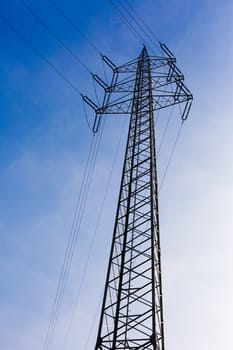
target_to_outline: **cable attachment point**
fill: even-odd
[[[84,102],[88,104],[93,110],[94,108],[95,114],[95,118],[94,123],[92,129],[93,133],[97,133],[99,128],[101,118],[102,114],[102,108],[98,107],[90,98],[86,96],[81,94],[81,96]]]
[[[91,73],[93,79],[106,91],[106,90],[108,87],[108,85],[96,74]]]
[[[90,98],[86,96],[81,94],[81,96],[84,102],[86,102],[90,107],[96,111],[100,108],[90,99]]]
[[[169,57],[171,58],[175,58],[175,57],[168,47],[164,44],[160,42],[160,47],[165,54]]]
[[[190,94],[188,98],[188,101],[187,101],[181,117],[182,121],[182,122],[186,120],[187,120],[187,118],[189,114],[190,109],[192,104],[193,96]]]
[[[115,64],[105,55],[103,55],[101,54],[102,59],[113,71],[117,68]]]

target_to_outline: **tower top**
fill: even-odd
[[[141,52],[140,57],[141,55],[144,56],[148,56],[148,51],[146,46],[144,45],[143,44],[143,48]]]

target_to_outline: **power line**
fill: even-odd
[[[44,349],[49,349],[52,341],[58,317],[60,309],[69,272],[71,261],[73,256],[74,248],[77,238],[77,232],[73,233],[72,231],[69,241],[66,252],[62,270],[59,281],[55,298],[54,305],[52,310],[48,328],[44,345]],[[52,64],[26,37],[6,18],[0,14],[0,19],[12,29],[32,50],[44,61],[70,86],[78,93],[81,94],[79,90]],[[92,154],[91,165],[87,171],[87,177],[88,179],[85,184],[83,183],[82,191],[84,189],[85,194],[83,194],[84,198],[84,205],[87,194],[86,191],[88,192],[89,182],[93,172],[93,154]],[[77,221],[75,226],[73,222],[72,230],[77,228]],[[77,210],[76,212],[74,222],[77,215]],[[90,151],[92,152],[92,145]]]
[[[74,91],[80,95],[81,95],[81,93],[77,87],[57,68],[52,62],[48,59],[23,35],[6,17],[2,15],[0,15],[0,20],[13,30],[21,39],[24,42],[47,64],[57,75],[71,87]]]
[[[63,299],[63,297],[67,281],[69,273],[71,261],[70,259],[73,254],[73,250],[76,242],[77,236],[75,228],[77,219],[79,215],[80,202],[82,201],[83,195],[83,190],[85,189],[86,185],[85,179],[88,173],[89,168],[91,161],[94,144],[94,138],[92,137],[90,148],[82,182],[80,192],[76,206],[69,237],[62,268],[57,288],[53,306],[52,311],[50,316],[49,325],[47,331],[44,345],[44,349],[49,349],[52,342],[59,314]]]
[[[49,0],[50,3],[63,18],[72,26],[74,30],[82,36],[88,43],[91,48],[95,51],[102,57],[102,53],[101,52],[95,44],[90,39],[87,35],[83,33],[77,25],[65,12],[54,0]],[[107,83],[107,80],[105,68],[105,64],[103,60],[102,59],[103,65],[103,67],[104,75]]]
[[[83,63],[77,55],[60,39],[55,33],[32,9],[27,3],[25,0],[19,0],[21,3],[27,10],[36,20],[43,28],[45,28],[48,33],[65,49],[88,73],[92,73],[91,72],[85,63]]]
[[[86,108],[86,104],[82,98],[83,107],[84,113],[84,114],[88,127],[91,132],[93,132],[93,130],[90,124],[88,117]]]
[[[53,306],[50,317],[49,324],[47,330],[43,350],[49,350],[51,346],[54,336],[59,315],[63,300],[65,289],[66,287],[74,252],[79,234],[83,216],[86,205],[87,199],[92,178],[97,155],[101,139],[102,133],[101,131],[96,137],[93,135],[91,144],[86,165],[82,182],[77,204],[75,210],[74,216],[70,232],[62,268],[58,284]]]
[[[85,206],[90,183],[93,173],[96,158],[98,150],[98,146],[96,149],[96,142],[93,146],[94,135],[92,141],[89,154],[85,173],[81,189],[81,194],[79,198],[81,200],[80,209],[79,206],[79,200],[77,205],[71,230],[69,239],[66,251],[62,269],[59,280],[52,310],[44,344],[44,350],[50,349],[54,334],[61,306],[69,272],[78,235],[83,213]],[[10,22],[7,18],[0,14],[0,19],[16,33],[34,52],[70,86],[73,90],[79,94],[81,94],[80,92],[53,64]],[[79,225],[77,215],[79,214]],[[99,140],[96,137],[95,140]]]
[[[116,4],[112,3],[114,2],[110,0],[109,1],[112,5],[116,12],[118,12],[119,15],[122,20],[128,27],[131,31],[136,37],[139,41],[140,43],[144,45],[145,44],[145,40],[143,38],[137,31],[133,26],[128,20],[122,12],[116,5]]]
[[[174,109],[174,105],[173,105],[171,110],[170,111],[167,122],[165,126],[164,132],[163,132],[161,140],[158,148],[157,155],[158,156],[160,154],[162,147],[163,144],[167,133],[168,129],[171,119]]]
[[[174,144],[169,157],[168,162],[163,175],[161,180],[159,188],[159,192],[160,192],[165,180],[167,173],[173,157],[178,141],[178,140],[180,136],[184,121],[182,121],[176,137]]]
[[[122,128],[114,157],[111,168],[108,178],[102,202],[100,208],[98,216],[93,235],[92,239],[87,255],[87,257],[83,271],[80,284],[79,286],[77,295],[75,301],[73,310],[69,324],[69,325],[66,332],[65,340],[63,346],[63,350],[65,350],[73,322],[75,313],[77,309],[78,304],[81,293],[82,288],[84,283],[87,271],[91,256],[92,251],[97,234],[98,229],[102,215],[109,188],[112,177],[116,163],[116,161],[119,151],[122,140],[123,135],[125,128],[125,123]]]
[[[50,321],[50,325],[49,330],[46,336],[45,349],[49,349],[53,339],[56,327],[57,322],[59,315],[68,278],[70,270],[72,260],[78,236],[77,223],[79,223],[82,218],[83,212],[83,206],[86,202],[86,196],[89,186],[89,179],[90,173],[92,166],[92,161],[93,157],[91,157],[90,165],[88,164],[85,172],[81,189],[78,202],[75,213],[73,222],[67,247],[63,265],[57,291],[58,291],[58,298],[55,298],[54,306],[55,304],[54,310],[51,315]]]
[[[136,19],[135,15],[133,15],[133,13],[119,0],[117,0],[120,5],[126,12],[130,17],[137,25],[138,27],[144,34],[151,43],[160,51],[162,51],[159,45],[156,44],[154,40],[151,39],[147,32],[143,27],[140,22]],[[133,12],[135,12],[134,10]]]
[[[98,317],[99,311],[101,307],[103,296],[101,295],[100,299],[99,297],[99,302],[97,307],[96,310],[96,311],[92,320],[91,325],[89,330],[88,335],[86,338],[85,347],[84,345],[84,350],[87,350],[91,335],[93,331],[96,321],[97,317]]]
[[[127,5],[131,10],[131,11],[135,13],[135,14],[144,26],[156,40],[160,43],[160,41],[156,34],[155,34],[143,19],[142,17],[138,15],[138,14],[129,2],[128,0],[124,0]]]
[[[91,246],[88,253],[87,259],[85,264],[78,291],[75,302],[75,304],[71,317],[66,333],[64,342],[63,346],[63,350],[66,348],[67,343],[69,336],[75,313],[81,293],[82,288],[85,278],[88,265],[91,253],[92,247],[93,246],[96,234],[97,228],[96,228],[94,236],[91,243]],[[98,151],[102,137],[103,131],[103,126],[100,130],[98,140],[97,146],[92,165],[91,172],[91,173],[89,177],[87,187],[86,194],[83,205],[83,208],[79,222],[77,220],[76,225],[76,229],[77,233],[78,233],[80,229],[83,216],[86,205],[88,193],[89,193],[89,189],[93,175],[93,173],[96,161]]]
[[[84,34],[72,20],[63,10],[60,6],[58,6],[56,2],[53,0],[49,0],[50,4],[59,12],[61,16],[63,16],[70,25],[83,37],[96,52],[101,55],[100,51],[98,49],[92,41]]]

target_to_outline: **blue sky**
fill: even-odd
[[[190,116],[183,129],[175,154],[160,195],[161,232],[163,259],[166,344],[168,350],[230,348],[232,343],[233,288],[232,275],[232,231],[233,185],[232,146],[233,36],[232,21],[233,5],[231,0],[176,1],[131,0],[131,4],[156,34],[176,55],[178,64],[195,99]],[[87,126],[80,96],[69,86],[5,24],[0,21],[0,75],[1,102],[0,107],[0,281],[0,348],[6,350],[42,349],[78,195],[91,139],[91,134]],[[108,116],[83,221],[52,349],[62,349],[66,331],[100,210],[110,173],[113,172],[84,284],[66,348],[71,350],[84,348],[103,289],[124,148],[123,140],[117,154],[116,150],[123,127],[123,139],[126,131],[127,118]],[[56,1],[103,54],[107,54],[117,65],[137,57],[142,46],[121,20],[109,1],[60,1]],[[17,0],[0,4],[0,12],[13,24],[83,93],[94,96],[90,75],[36,21]],[[93,72],[103,75],[103,67],[99,56],[90,46],[56,11],[48,1],[27,1],[35,11]],[[176,130],[171,129],[159,161],[161,177]],[[93,349],[97,324],[97,319],[86,350]]]

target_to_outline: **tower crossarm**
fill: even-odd
[[[147,56],[146,60],[147,66],[146,70],[150,71],[151,96],[152,102],[151,106],[153,111],[179,104],[182,110],[181,117],[184,121],[186,119],[190,109],[193,97],[191,93],[184,83],[184,76],[176,65],[176,60],[168,48],[162,43],[162,50],[164,50],[164,56],[161,57],[157,56]],[[101,106],[98,104],[90,100],[87,96],[83,96],[83,100],[92,108],[94,109],[96,114],[93,126],[93,132],[97,132],[98,130],[101,117],[106,114],[131,114],[134,99],[135,89],[140,89],[144,94],[148,88],[147,82],[142,82],[141,86],[137,87],[136,81],[137,77],[137,71],[140,58],[138,58],[118,67],[114,65],[112,68],[112,75],[111,84],[107,85],[104,81],[95,74],[92,75],[94,80],[104,89],[104,95]]]

